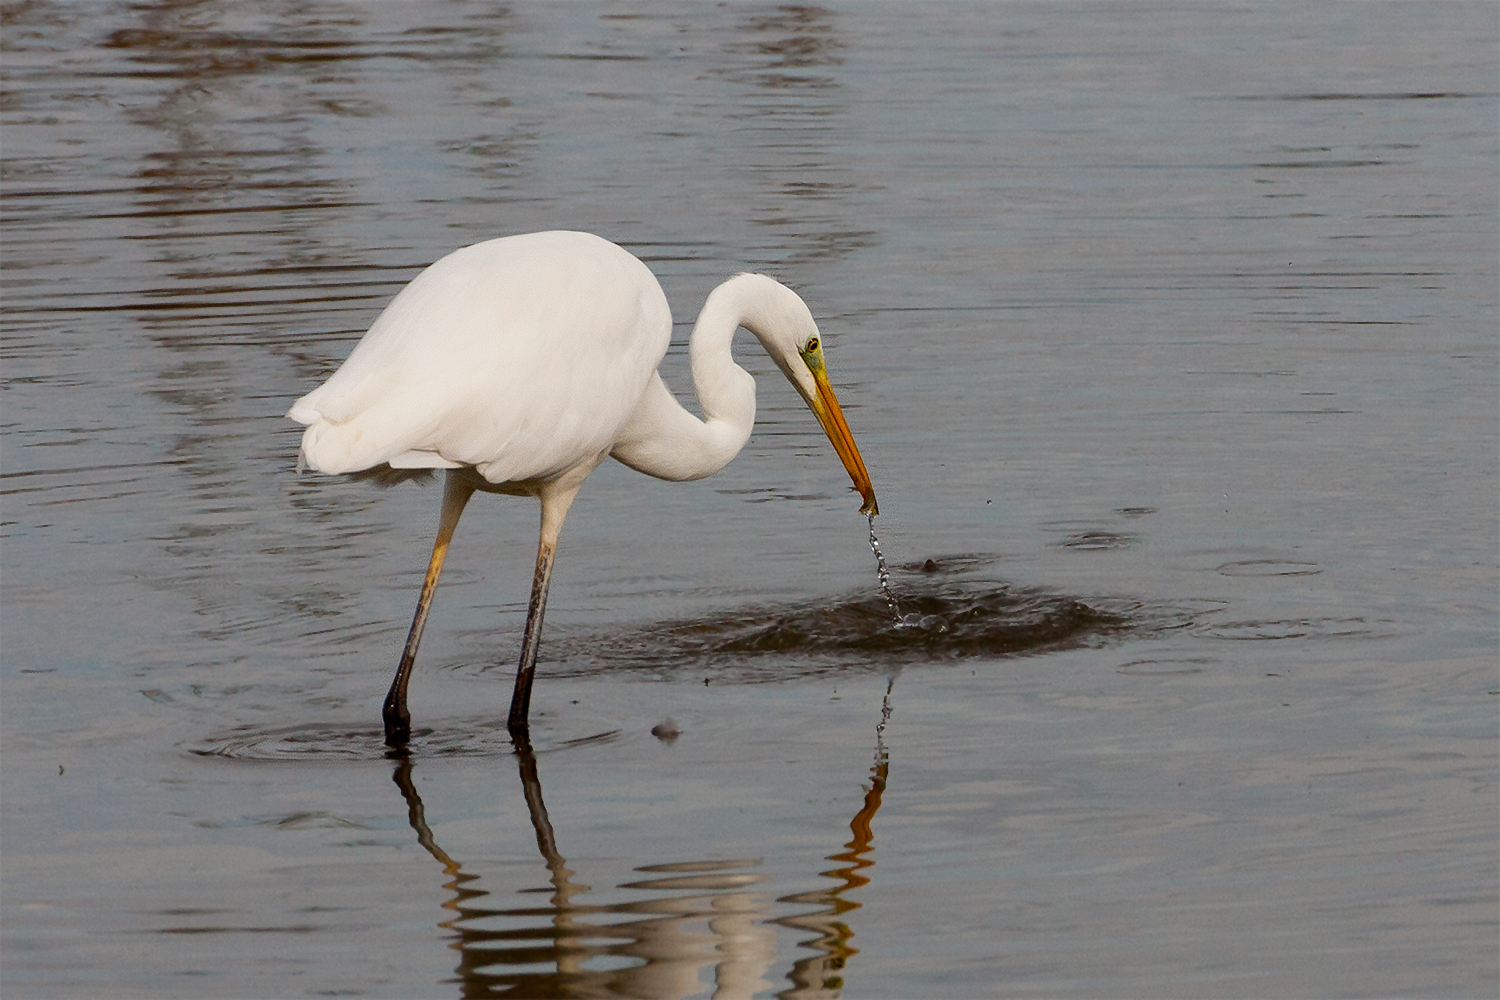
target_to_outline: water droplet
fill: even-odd
[[[881,719],[876,728],[877,744],[875,759],[876,768],[887,762],[887,753],[884,743],[884,735],[892,714],[891,696],[895,678],[888,678],[888,685],[884,696]]]
[[[877,563],[877,571],[880,591],[898,625],[902,624],[903,618],[899,605],[890,588],[890,574],[887,564],[880,548],[874,525],[875,513],[869,513],[868,518],[870,531],[869,538],[871,549]]]

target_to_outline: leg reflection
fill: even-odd
[[[463,872],[461,864],[448,855],[435,841],[425,818],[425,809],[412,778],[412,761],[407,753],[396,754],[396,767],[392,776],[408,806],[408,821],[417,835],[419,844],[442,865],[450,880],[442,886],[454,895],[441,905],[454,914],[438,924],[441,928],[458,933],[456,923],[479,911],[465,904],[488,893],[484,890],[465,885],[479,876]]]
[[[516,753],[525,801],[552,887],[546,906],[505,907],[481,905],[488,892],[471,883],[477,878],[438,845],[426,821],[424,807],[412,778],[413,762],[409,756],[397,756],[393,777],[407,804],[408,818],[420,844],[442,865],[451,897],[441,905],[452,914],[438,924],[457,939],[449,946],[461,953],[455,976],[464,998],[519,996],[680,998],[704,993],[704,970],[711,969],[717,997],[748,996],[773,988],[765,976],[775,953],[775,930],[768,924],[770,896],[750,890],[765,877],[750,870],[761,863],[755,859],[693,861],[636,867],[635,872],[649,876],[625,882],[616,888],[630,899],[602,904],[587,904],[578,899],[592,889],[577,882],[560,850],[542,795],[536,757],[527,741],[517,738]]]
[[[575,996],[573,992],[559,988],[568,968],[578,966],[578,948],[570,948],[567,942],[578,935],[577,917],[588,909],[575,904],[572,898],[590,888],[570,881],[573,874],[555,847],[555,838],[541,795],[535,758],[529,746],[517,748],[524,793],[539,846],[550,874],[553,890],[548,907],[506,908],[478,905],[489,892],[469,884],[479,877],[462,871],[462,865],[438,845],[425,818],[425,808],[412,778],[413,762],[408,754],[397,755],[393,778],[407,804],[408,818],[420,844],[441,865],[450,879],[443,887],[453,895],[440,905],[453,914],[438,924],[456,938],[449,946],[461,953],[455,976],[464,998],[515,996]],[[538,917],[546,920],[550,926],[533,927]],[[518,926],[499,928],[488,926],[498,922]],[[556,972],[534,971],[538,966],[550,967]]]
[[[883,741],[877,738],[877,758],[863,803],[850,824],[852,839],[830,859],[839,865],[821,874],[838,882],[834,887],[775,899],[757,888],[765,881],[758,859],[691,860],[634,867],[634,876],[611,889],[612,902],[584,902],[591,888],[576,881],[562,854],[544,802],[537,760],[527,739],[517,737],[515,748],[522,789],[539,850],[549,875],[550,889],[521,890],[523,900],[531,893],[547,893],[544,905],[504,906],[435,841],[412,776],[414,762],[408,754],[395,755],[393,779],[407,804],[408,818],[420,844],[443,868],[448,897],[441,905],[448,913],[438,925],[453,937],[449,946],[460,953],[454,979],[464,998],[519,996],[677,998],[710,992],[716,997],[753,996],[775,989],[768,975],[776,956],[777,925],[816,934],[801,944],[816,953],[796,962],[786,976],[794,986],[780,996],[827,997],[839,994],[845,961],[856,953],[844,915],[860,906],[845,894],[868,883],[873,839],[871,824],[885,787],[888,767]],[[770,909],[777,903],[817,906],[812,914],[774,919]]]

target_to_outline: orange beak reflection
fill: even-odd
[[[863,502],[859,512],[873,516],[878,514],[878,506],[869,475],[822,365],[809,365],[817,387],[817,397],[808,403],[853,481],[854,489],[861,495]]]

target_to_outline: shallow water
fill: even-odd
[[[9,996],[559,995],[1054,996],[1489,995],[1497,984],[1497,536],[1497,28],[1492,4],[687,6],[121,3],[18,3],[4,8],[4,368],[0,666],[3,990]],[[532,502],[485,496],[471,504],[451,554],[413,679],[411,755],[389,755],[378,722],[436,524],[438,489],[295,474],[298,429],[280,415],[331,371],[397,288],[447,249],[495,235],[562,226],[601,232],[647,259],[667,290],[680,329],[664,373],[683,391],[686,330],[712,284],[740,269],[772,272],[800,288],[822,325],[833,379],[875,482],[902,629],[879,593],[858,501],[814,421],[747,337],[738,357],[761,380],[757,433],[732,466],[700,484],[659,484],[613,464],[599,468],[572,510],[559,553],[533,706],[533,752],[516,751],[503,726],[536,540]]]

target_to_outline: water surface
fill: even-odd
[[[1497,417],[1497,26],[1492,5],[606,5],[142,3],[8,4],[3,29],[3,647],[3,988],[8,996],[995,996],[1489,996],[1497,985]],[[456,245],[545,227],[594,230],[638,253],[662,279],[679,328],[664,374],[687,389],[686,331],[710,287],[737,270],[767,271],[798,287],[821,322],[833,379],[874,478],[896,599],[925,625],[899,630],[880,596],[859,505],[815,422],[749,337],[737,349],[760,383],[756,435],[730,468],[698,484],[661,484],[609,463],[591,478],[568,520],[554,578],[527,753],[502,727],[531,574],[537,514],[530,501],[481,497],[460,526],[412,682],[413,752],[387,755],[378,722],[436,524],[438,490],[295,473],[298,429],[281,414],[337,365],[400,285]]]

